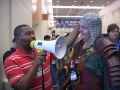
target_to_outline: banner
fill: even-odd
[[[80,18],[73,18],[69,19],[65,18],[56,18],[56,25],[55,23],[57,29],[58,28],[75,28],[73,27],[80,23]]]

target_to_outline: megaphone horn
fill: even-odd
[[[66,52],[67,46],[67,44],[64,37],[63,36],[59,36],[57,39],[49,41],[37,40],[30,41],[32,42],[30,44],[31,48],[40,49],[42,48],[43,50],[48,51],[52,53],[56,56],[56,58],[60,59],[63,58]]]

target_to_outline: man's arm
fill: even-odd
[[[72,45],[75,41],[77,38],[79,34],[80,25],[78,24],[72,32],[65,38],[67,43],[67,45],[68,47]]]
[[[29,72],[27,72],[29,73],[22,77],[22,78],[14,87],[15,90],[28,90],[32,87],[34,79],[35,79],[38,69],[39,66],[34,63]]]
[[[37,56],[36,60],[35,61],[27,74],[24,76],[22,78],[15,86],[13,86],[15,90],[28,90],[33,86],[33,82],[37,74],[39,65],[44,62],[46,58],[44,53],[44,56],[42,52],[42,55],[40,52]]]

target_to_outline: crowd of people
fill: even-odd
[[[10,53],[10,54],[6,56],[6,53],[3,55],[7,57],[3,57],[4,63],[4,71],[11,86],[14,90],[120,90],[120,59],[119,54],[120,50],[119,31],[119,27],[115,24],[110,24],[107,29],[107,34],[109,35],[105,38],[102,34],[102,24],[101,17],[97,14],[91,12],[84,15],[84,16],[80,18],[80,24],[75,27],[73,31],[65,36],[65,38],[67,45],[67,51],[68,51],[65,56],[62,60],[57,60],[57,58],[52,53],[42,50],[44,51],[38,52],[37,50],[30,47],[30,43],[32,40],[36,40],[35,36],[34,31],[30,26],[25,24],[17,26],[14,30],[14,38],[16,45],[14,51]],[[50,33],[53,35],[45,35],[43,40],[47,40],[47,41],[56,39],[59,35],[56,35],[55,30],[54,30]],[[80,39],[78,42],[74,43],[78,37],[80,33]],[[67,56],[67,61],[66,59]]]

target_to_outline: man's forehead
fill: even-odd
[[[26,32],[29,31],[34,31],[30,26],[26,26],[21,29]]]
[[[118,28],[113,29],[115,30],[111,30],[114,31],[119,31]]]

